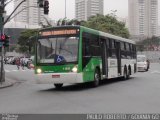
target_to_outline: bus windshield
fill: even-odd
[[[77,37],[59,37],[55,38],[47,38],[39,39],[37,45],[37,63],[41,63],[41,64],[45,63],[58,64],[63,64],[67,63],[76,62],[78,61],[78,44],[79,38]]]

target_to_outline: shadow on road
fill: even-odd
[[[97,87],[93,88],[91,85],[91,83],[87,83],[77,84],[62,86],[64,87],[58,89],[54,88],[52,88],[44,90],[39,90],[42,92],[48,92],[59,91],[68,92],[72,91],[73,92],[87,90],[100,88],[104,86],[106,86],[107,88],[108,85],[120,82],[126,82],[131,80],[135,78],[133,77],[131,77],[131,78],[127,80],[123,80],[122,78],[111,79],[100,81],[100,85]]]

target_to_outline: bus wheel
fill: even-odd
[[[130,77],[131,72],[129,68],[127,75],[127,79],[131,78]]]
[[[124,72],[123,80],[127,80],[128,78],[127,69],[125,67]]]
[[[92,84],[93,87],[97,87],[99,84],[101,78],[100,77],[100,71],[97,69],[96,68],[94,75],[94,80]]]
[[[54,84],[55,88],[58,89],[62,88],[63,84]]]

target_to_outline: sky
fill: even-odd
[[[112,10],[117,10],[116,15],[121,18],[127,18],[128,14],[128,0],[104,0],[104,15],[108,14],[112,12]],[[65,0],[49,0],[49,17],[53,20],[57,20],[61,18],[64,18],[65,16]],[[66,0],[66,6],[67,10],[66,8],[67,17],[68,19],[72,19],[75,18],[75,0]],[[11,13],[11,12],[13,9],[13,3],[10,3],[6,8],[7,14]],[[160,0],[158,0],[159,2],[159,12],[160,10]],[[159,13],[159,25],[160,23],[160,11]]]
[[[123,17],[127,17],[128,13],[128,0],[104,0],[104,14],[112,13],[111,12],[111,10],[117,10],[117,16]],[[50,17],[54,19],[61,18],[63,18],[65,15],[65,0],[50,0]],[[75,0],[66,0],[66,5],[67,3],[66,8],[67,18],[69,18],[70,19],[75,17]]]

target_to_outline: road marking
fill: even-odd
[[[34,70],[27,69],[25,70],[20,70],[22,69],[18,70],[6,70],[5,68],[5,72],[33,72]]]
[[[151,74],[160,74],[160,71],[152,71]]]
[[[5,72],[11,72],[9,70],[5,70]]]

